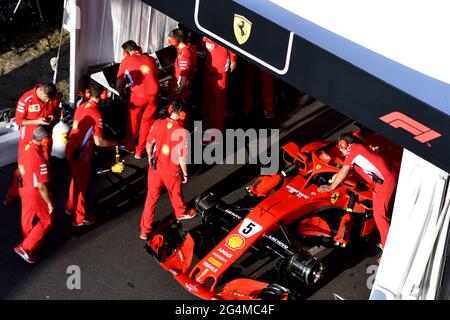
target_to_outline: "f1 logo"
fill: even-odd
[[[413,134],[415,139],[422,143],[427,143],[441,136],[441,134],[431,129],[411,118],[400,112],[393,112],[383,116],[379,119],[386,123],[395,128],[401,128]]]

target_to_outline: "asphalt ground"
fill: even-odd
[[[52,187],[56,204],[55,222],[43,246],[37,253],[39,260],[35,265],[29,265],[14,253],[13,249],[21,240],[19,202],[13,208],[0,206],[0,290],[0,299],[60,299],[64,300],[111,299],[186,300],[198,299],[186,291],[159,264],[145,249],[144,242],[139,239],[139,223],[145,200],[146,174],[146,160],[137,160],[131,155],[122,155],[126,165],[126,171],[120,176],[109,173],[93,175],[88,194],[88,210],[99,219],[94,225],[78,228],[71,226],[71,218],[64,213],[64,205],[67,198],[70,173],[67,163],[63,160],[52,160],[53,178]],[[274,122],[265,120],[261,110],[255,110],[249,118],[241,117],[228,121],[229,126],[249,126],[263,128],[279,128],[282,142],[295,141],[300,144],[321,139],[334,139],[341,132],[354,128],[351,120],[307,96],[292,92],[277,104],[277,118]],[[306,289],[297,295],[298,299],[328,300],[339,299],[368,299],[370,292],[368,285],[373,278],[378,250],[371,242],[354,248],[334,249],[317,246],[310,249],[327,261],[328,273],[326,279],[313,288]],[[244,187],[258,176],[259,169],[257,165],[238,164],[234,165],[190,165],[191,178],[184,188],[185,199],[191,206],[196,196],[207,190],[212,190],[228,202],[233,202],[244,195]],[[0,197],[4,197],[10,182],[14,165],[0,168]],[[155,221],[173,213],[166,192],[157,204]],[[74,265],[81,271],[81,288],[70,290],[67,286]],[[102,151],[96,162],[98,169],[108,168],[114,157],[113,151]],[[187,229],[194,228],[200,224],[200,217],[182,223]],[[243,274],[264,274],[251,266],[246,266],[241,270]]]

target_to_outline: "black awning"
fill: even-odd
[[[231,0],[212,1],[186,0],[182,1],[166,0],[141,0],[149,5],[176,20],[188,26],[193,30],[214,39],[243,57],[256,63],[287,83],[305,92],[351,118],[380,133],[446,171],[450,173],[450,158],[447,154],[450,146],[450,116],[442,111],[393,86],[329,52]],[[245,43],[239,44],[233,25],[236,15],[244,17],[246,23],[251,22],[251,33]],[[242,27],[238,32],[246,32]]]

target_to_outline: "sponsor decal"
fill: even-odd
[[[215,273],[217,273],[218,269],[207,262],[205,261],[201,264],[205,267],[211,271]]]
[[[407,131],[413,135],[415,139],[422,143],[424,143],[431,147],[429,142],[441,136],[441,134],[427,127],[421,123],[400,112],[396,111],[383,116],[378,119],[386,123],[395,128],[401,128]]]
[[[226,209],[225,212],[230,215],[240,220],[241,218],[242,217],[236,214],[232,211],[228,209]]]
[[[215,46],[214,44],[209,42],[205,42],[206,47],[209,51],[213,51],[215,47]]]
[[[239,234],[243,235],[244,237],[249,238],[255,235],[261,231],[263,229],[261,225],[260,225],[248,218],[245,218],[241,225],[239,229]]]
[[[288,245],[287,245],[278,239],[272,236],[273,235],[268,235],[267,238],[276,243],[280,246],[284,248],[284,249],[288,249]]]
[[[235,13],[233,24],[234,32],[236,39],[239,44],[240,45],[244,44],[249,39],[251,32],[252,27],[252,23],[246,18],[243,16],[236,14]]]
[[[78,129],[78,121],[74,121],[73,123],[73,127],[72,125],[73,129],[76,129],[74,130]]]
[[[164,155],[168,156],[170,152],[170,147],[168,145],[164,144],[161,149],[161,150],[163,154]]]
[[[144,74],[148,74],[150,71],[150,67],[146,65],[142,65],[140,68],[140,71]]]
[[[208,259],[208,263],[209,262],[216,267],[219,268],[222,266],[222,263],[215,259],[216,258],[211,257]]]
[[[215,252],[212,252],[212,255],[219,260],[225,263],[228,261],[222,256]]]
[[[318,170],[322,168],[322,166],[321,165],[317,165],[316,168]]]
[[[168,122],[167,125],[167,129],[169,129],[170,130],[173,126],[174,125],[170,122]]]
[[[88,103],[85,105],[85,109],[87,109],[91,107],[91,105],[92,104]]]
[[[339,197],[339,192],[335,192],[337,193],[333,193],[333,195],[331,197],[331,203],[334,204],[337,200]]]
[[[27,144],[25,147],[25,151],[29,151],[31,147],[30,144]]]
[[[30,104],[28,108],[28,112],[40,112],[41,110],[40,105],[38,104]]]
[[[185,287],[189,292],[197,292],[198,290],[198,284],[192,285],[194,284],[187,283],[186,282]]]
[[[298,197],[301,198],[305,199],[309,199],[309,196],[296,189],[291,186],[288,185],[286,188],[287,188],[289,193],[294,194]]]
[[[237,234],[233,234],[233,235],[228,236],[226,240],[225,245],[229,248],[234,251],[238,249],[241,249],[245,244],[245,240],[241,235]]]
[[[24,175],[25,174],[25,170],[23,165],[19,165],[18,168],[19,171],[21,175]]]
[[[233,255],[224,249],[222,248],[218,248],[218,250],[217,251],[222,254],[226,257],[228,258],[232,258]]]

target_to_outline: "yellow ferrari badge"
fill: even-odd
[[[251,33],[252,23],[246,18],[240,15],[235,14],[234,16],[234,20],[233,24],[234,28],[234,33],[237,40],[240,45],[244,44],[249,38]]]
[[[331,197],[331,203],[334,204],[337,200],[339,197],[339,192],[334,193]]]

